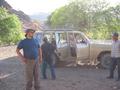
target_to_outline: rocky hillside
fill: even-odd
[[[3,7],[9,10],[13,9],[12,8],[5,0],[0,0],[0,7]]]
[[[11,5],[10,5],[4,0],[0,0],[0,7],[2,7],[6,8],[9,12],[9,13],[13,13],[17,15],[19,17],[23,24],[23,28],[25,29],[26,28],[30,25],[33,24],[30,17],[23,12],[21,11],[14,10]]]

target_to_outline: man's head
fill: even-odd
[[[52,41],[55,41],[55,38],[52,38]]]
[[[32,38],[35,32],[36,31],[32,29],[28,29],[24,32],[26,33],[25,36],[25,37]]]
[[[115,31],[112,35],[112,39],[115,41],[118,40],[119,34],[116,32]]]
[[[47,37],[44,37],[43,40],[44,42],[48,42],[48,41]]]

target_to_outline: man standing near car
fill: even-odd
[[[56,78],[55,71],[55,67],[54,66],[52,57],[54,53],[54,48],[48,41],[47,37],[44,37],[43,40],[44,43],[41,45],[42,53],[43,60],[41,61],[43,61],[42,64],[42,71],[43,79],[47,79],[46,71],[47,67],[48,64],[51,72],[52,81],[53,80],[57,79]]]
[[[40,47],[38,42],[36,42],[38,41],[34,39],[33,36],[35,32],[35,30],[31,29],[27,29],[26,32],[25,39],[21,40],[17,47],[16,51],[18,55],[21,59],[21,61],[25,64],[26,80],[26,90],[32,90],[32,83],[34,78],[34,86],[35,90],[40,90],[39,74],[39,63],[43,62],[42,61],[42,55]],[[23,54],[19,51],[22,49],[23,49]]]
[[[110,73],[109,77],[106,78],[110,79],[114,78],[114,71],[117,65],[118,67],[118,76],[117,81],[119,81],[120,79],[120,41],[118,40],[119,34],[115,32],[114,34],[113,32],[112,39],[113,41],[111,51],[111,62],[110,69]]]
[[[71,54],[72,57],[76,57],[76,40],[72,32],[69,37],[70,50]]]

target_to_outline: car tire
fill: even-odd
[[[105,69],[109,69],[110,67],[111,60],[111,56],[110,53],[103,53],[100,58],[100,66]]]

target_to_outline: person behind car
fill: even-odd
[[[52,59],[56,59],[58,62],[60,59],[57,53],[57,47],[55,38],[52,38],[51,44],[53,48],[53,57],[56,57]],[[55,62],[55,64],[56,64],[56,63]]]
[[[44,42],[41,47],[42,51],[42,56],[43,60],[42,65],[42,71],[43,79],[47,79],[46,71],[47,67],[48,64],[51,71],[51,76],[54,81],[56,79],[55,70],[52,58],[54,48],[53,47],[48,41],[47,37],[45,37],[44,36],[43,41]]]
[[[111,51],[111,59],[110,72],[109,76],[106,78],[111,79],[114,77],[114,71],[117,65],[118,67],[118,76],[117,81],[119,81],[120,79],[120,41],[118,40],[119,34],[115,32],[114,34],[113,32],[112,39],[113,41]]]
[[[74,57],[76,56],[76,41],[73,34],[70,34],[69,38],[69,42],[70,46],[71,56]]]

